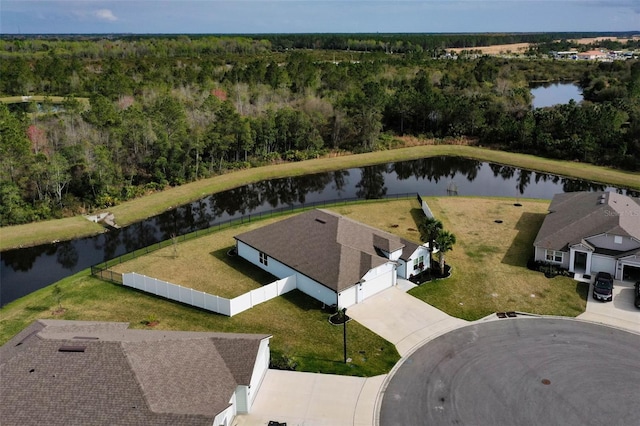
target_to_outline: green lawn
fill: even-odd
[[[454,316],[469,320],[476,320],[497,311],[519,311],[539,314],[569,316],[573,317],[585,311],[588,286],[566,277],[545,278],[543,274],[529,270],[526,266],[527,260],[533,256],[533,242],[545,216],[549,201],[517,200],[523,206],[515,207],[513,199],[469,198],[426,198],[436,218],[442,218],[445,228],[455,233],[458,242],[447,256],[447,261],[454,270],[450,278],[428,283],[412,290],[411,294]],[[503,220],[499,225],[495,220]]]
[[[452,251],[446,254],[447,262],[454,270],[450,278],[427,283],[410,291],[412,295],[456,317],[468,320],[475,320],[498,311],[518,311],[550,315],[575,316],[585,311],[588,286],[566,277],[546,278],[542,274],[526,269],[526,262],[533,254],[533,242],[545,216],[550,201],[544,200],[518,200],[522,207],[514,206],[516,199],[472,197],[425,197],[435,216],[443,222],[445,228],[456,234],[457,242]],[[417,242],[419,237],[415,220],[422,216],[419,204],[413,200],[383,202],[379,208],[357,205],[341,207],[336,210],[357,220]],[[496,219],[503,220],[501,224],[494,223]]]
[[[58,282],[64,312],[56,313],[58,306],[52,285],[0,308],[0,345],[37,318],[52,318],[76,320],[125,321],[135,328],[145,328],[144,320],[159,319],[158,329],[258,333],[272,334],[272,355],[275,360],[285,356],[298,364],[298,370],[361,376],[370,376],[387,373],[400,358],[391,344],[354,321],[348,323],[348,355],[354,361],[347,365],[342,363],[342,327],[329,325],[327,312],[320,303],[298,291],[273,299],[231,318],[196,309],[94,278],[85,271]],[[456,317],[473,320],[497,311],[521,311],[544,314],[574,316],[584,311],[586,304],[586,286],[564,277],[549,279],[526,268],[526,261],[532,250],[531,244],[546,212],[548,201],[520,200],[522,207],[515,207],[513,198],[432,197],[426,199],[435,215],[457,236],[458,242],[447,257],[454,273],[451,278],[425,284],[411,291],[413,295]],[[120,271],[135,270],[167,281],[184,279],[183,274],[201,275],[198,286],[210,292],[232,294],[269,282],[271,277],[242,261],[226,256],[226,250],[233,245],[233,235],[281,218],[285,216],[233,227],[178,244],[176,251],[170,246],[118,266]],[[417,201],[406,199],[339,206],[332,209],[349,217],[418,242],[416,220],[422,214]]]
[[[125,226],[201,198],[208,195],[262,180],[344,169],[369,165],[437,156],[458,156],[511,165],[523,168],[579,178],[631,188],[640,189],[640,179],[638,174],[585,164],[566,161],[550,160],[528,155],[510,153],[469,146],[451,145],[422,145],[355,155],[334,156],[300,162],[271,165],[238,171],[172,188],[121,204],[108,210],[115,214],[118,225]],[[12,248],[46,243],[55,240],[66,240],[98,233],[100,229],[97,225],[79,217],[75,217],[23,225],[19,225],[0,228],[0,251]]]

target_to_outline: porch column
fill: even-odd
[[[571,247],[570,248],[570,252],[569,265],[569,269],[568,267],[569,272],[575,272],[574,268],[575,260],[575,249]]]

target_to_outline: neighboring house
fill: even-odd
[[[4,425],[204,425],[209,426],[230,425],[236,414],[249,412],[269,364],[269,335],[261,335],[128,329],[128,323],[40,320],[33,323],[0,348],[0,422]]]
[[[574,192],[555,195],[549,207],[549,213],[545,218],[534,243],[535,251],[535,260],[555,264],[572,272],[587,274],[594,274],[600,271],[610,272],[615,279],[630,281],[640,280],[640,199],[611,192]]]
[[[430,264],[429,251],[426,246],[417,244],[326,210],[311,210],[281,221],[235,236],[238,255],[279,278],[296,275],[297,289],[326,304],[345,308],[360,302],[370,296],[395,285],[398,277],[408,278],[427,269]]]

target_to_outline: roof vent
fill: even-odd
[[[326,224],[326,221],[324,219],[316,218],[315,217],[315,221],[316,221],[322,224]]]
[[[601,199],[599,203],[600,204],[605,204],[605,200],[603,199]]]
[[[85,352],[86,347],[84,346],[68,346],[64,345],[66,346],[62,346],[57,350],[60,352]]]

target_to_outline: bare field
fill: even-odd
[[[458,53],[465,50],[481,51],[482,54],[493,55],[508,53],[523,53],[527,51],[531,45],[531,43],[516,43],[512,44],[506,44],[486,46],[461,48],[451,48],[446,50]],[[628,38],[606,37],[596,37],[592,38],[587,38],[575,39],[569,40],[582,45],[597,43],[603,41],[612,40],[624,43],[632,40]]]
[[[575,42],[579,44],[589,44],[596,43],[602,41],[614,40],[623,43],[625,43],[631,40],[630,38],[607,37],[596,37],[594,38],[590,38],[572,39],[571,41]]]
[[[458,48],[446,49],[449,51],[453,51],[457,53],[465,50],[470,51],[468,50],[480,51],[484,54],[493,55],[504,53],[523,53],[529,49],[530,43],[517,43],[513,44],[506,44],[486,46],[474,47],[462,48]]]

